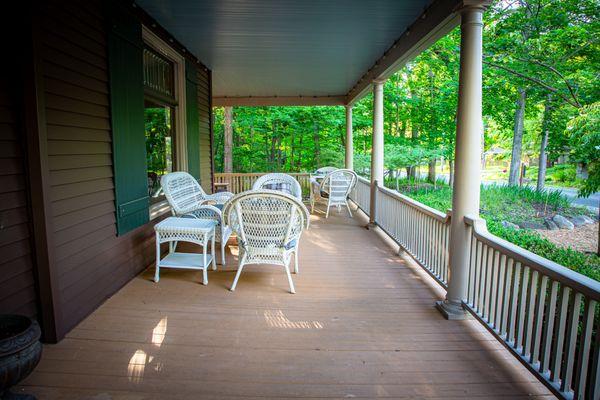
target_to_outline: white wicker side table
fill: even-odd
[[[211,262],[213,270],[216,270],[215,251],[215,231],[216,221],[207,219],[182,218],[178,217],[169,217],[155,225],[156,239],[156,269],[154,281],[159,282],[160,268],[190,269],[203,271],[203,285],[208,284],[207,269]],[[178,241],[194,243],[203,246],[203,254],[174,252]],[[160,260],[160,243],[169,242],[169,254]],[[207,254],[209,240],[211,243],[211,254]]]

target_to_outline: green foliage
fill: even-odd
[[[579,115],[571,120],[567,127],[571,141],[573,158],[580,163],[587,164],[589,177],[583,185],[580,191],[580,195],[586,196],[600,189],[600,101],[582,108]]]
[[[150,173],[161,175],[166,171],[171,169],[171,165],[172,161],[169,157],[172,153],[170,137],[171,133],[171,115],[169,107],[158,107],[154,108],[145,108],[144,113],[145,121],[147,170]]]
[[[488,230],[493,234],[532,252],[591,278],[600,281],[600,257],[591,254],[587,254],[568,248],[559,247],[543,237],[535,231],[527,230],[517,230],[510,228],[506,228],[497,221],[491,220],[487,222]]]
[[[253,172],[276,171],[290,172],[311,171],[326,165],[343,166],[344,151],[343,142],[345,131],[345,113],[343,107],[235,107],[233,111],[233,170],[237,172]],[[224,120],[223,109],[218,109],[215,113],[215,167],[217,171],[223,171],[223,140]]]
[[[506,220],[515,223],[526,221],[536,220],[538,210],[547,207],[548,211],[559,211],[565,215],[581,214],[581,210],[570,207],[567,199],[558,192],[539,192],[534,189],[504,186],[490,186],[481,188],[481,217],[486,220],[488,230],[495,235],[530,251],[596,280],[600,280],[600,257],[579,252],[569,248],[560,248],[534,231],[525,229],[516,230],[502,226],[501,222]],[[435,190],[428,188],[423,188],[407,193],[414,199],[438,210],[445,211],[451,207],[452,199],[452,189],[446,185]]]

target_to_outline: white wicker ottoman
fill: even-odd
[[[190,269],[203,271],[203,285],[208,284],[207,269],[211,262],[213,270],[216,270],[215,253],[215,227],[217,223],[215,220],[187,218],[169,217],[155,225],[156,239],[156,269],[154,281],[159,282],[160,268]],[[194,243],[203,246],[203,254],[174,252],[178,241]],[[169,254],[160,260],[160,243],[169,242]],[[207,254],[209,239],[211,243],[211,254]]]

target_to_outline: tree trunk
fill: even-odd
[[[450,187],[453,187],[454,183],[454,165],[453,160],[449,160],[449,182],[448,182]]]
[[[292,135],[290,138],[291,143],[290,144],[291,147],[290,152],[290,171],[293,171],[294,169],[294,132],[292,129]]]
[[[548,142],[549,133],[550,127],[550,121],[552,109],[552,96],[548,95],[545,105],[542,126],[542,135],[540,147],[539,162],[538,168],[537,183],[537,190],[540,191],[544,189],[545,183],[547,163],[547,154],[546,149]]]
[[[313,129],[314,151],[314,157],[316,169],[321,167],[320,162],[320,152],[319,135],[317,125],[313,118]]]
[[[517,185],[519,181],[521,166],[523,131],[526,97],[526,89],[519,89],[519,97],[517,101],[516,108],[514,126],[514,131],[511,160],[509,174],[508,185]]]
[[[224,110],[224,173],[231,173],[233,170],[232,150],[233,138],[233,131],[232,127],[233,115],[233,111],[232,107],[225,107]]]
[[[411,136],[413,144],[416,144],[419,133],[417,126],[411,120]],[[411,166],[409,171],[410,175],[410,178],[415,179],[416,177],[416,170],[417,170],[416,166]]]
[[[299,173],[301,171],[302,167],[302,160],[303,138],[304,136],[301,132],[300,134],[300,138],[298,150],[297,163],[296,169]]]
[[[272,125],[271,149],[270,158],[270,170],[273,171],[275,166],[276,154],[277,135],[276,122],[274,121]]]
[[[428,179],[431,183],[435,184],[436,182],[436,168],[437,160],[435,159],[431,159],[428,165]]]

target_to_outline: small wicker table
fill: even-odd
[[[160,268],[167,268],[201,270],[203,271],[203,285],[208,284],[207,269],[212,262],[212,269],[216,271],[215,250],[215,231],[216,221],[207,219],[184,218],[176,217],[168,217],[159,223],[154,227],[156,234],[156,269],[154,281],[159,282]],[[202,254],[176,252],[175,249],[178,241],[193,243],[203,246],[203,250]],[[160,260],[160,245],[165,242],[169,242],[169,254]],[[211,254],[207,254],[208,245],[209,239],[211,243]]]

